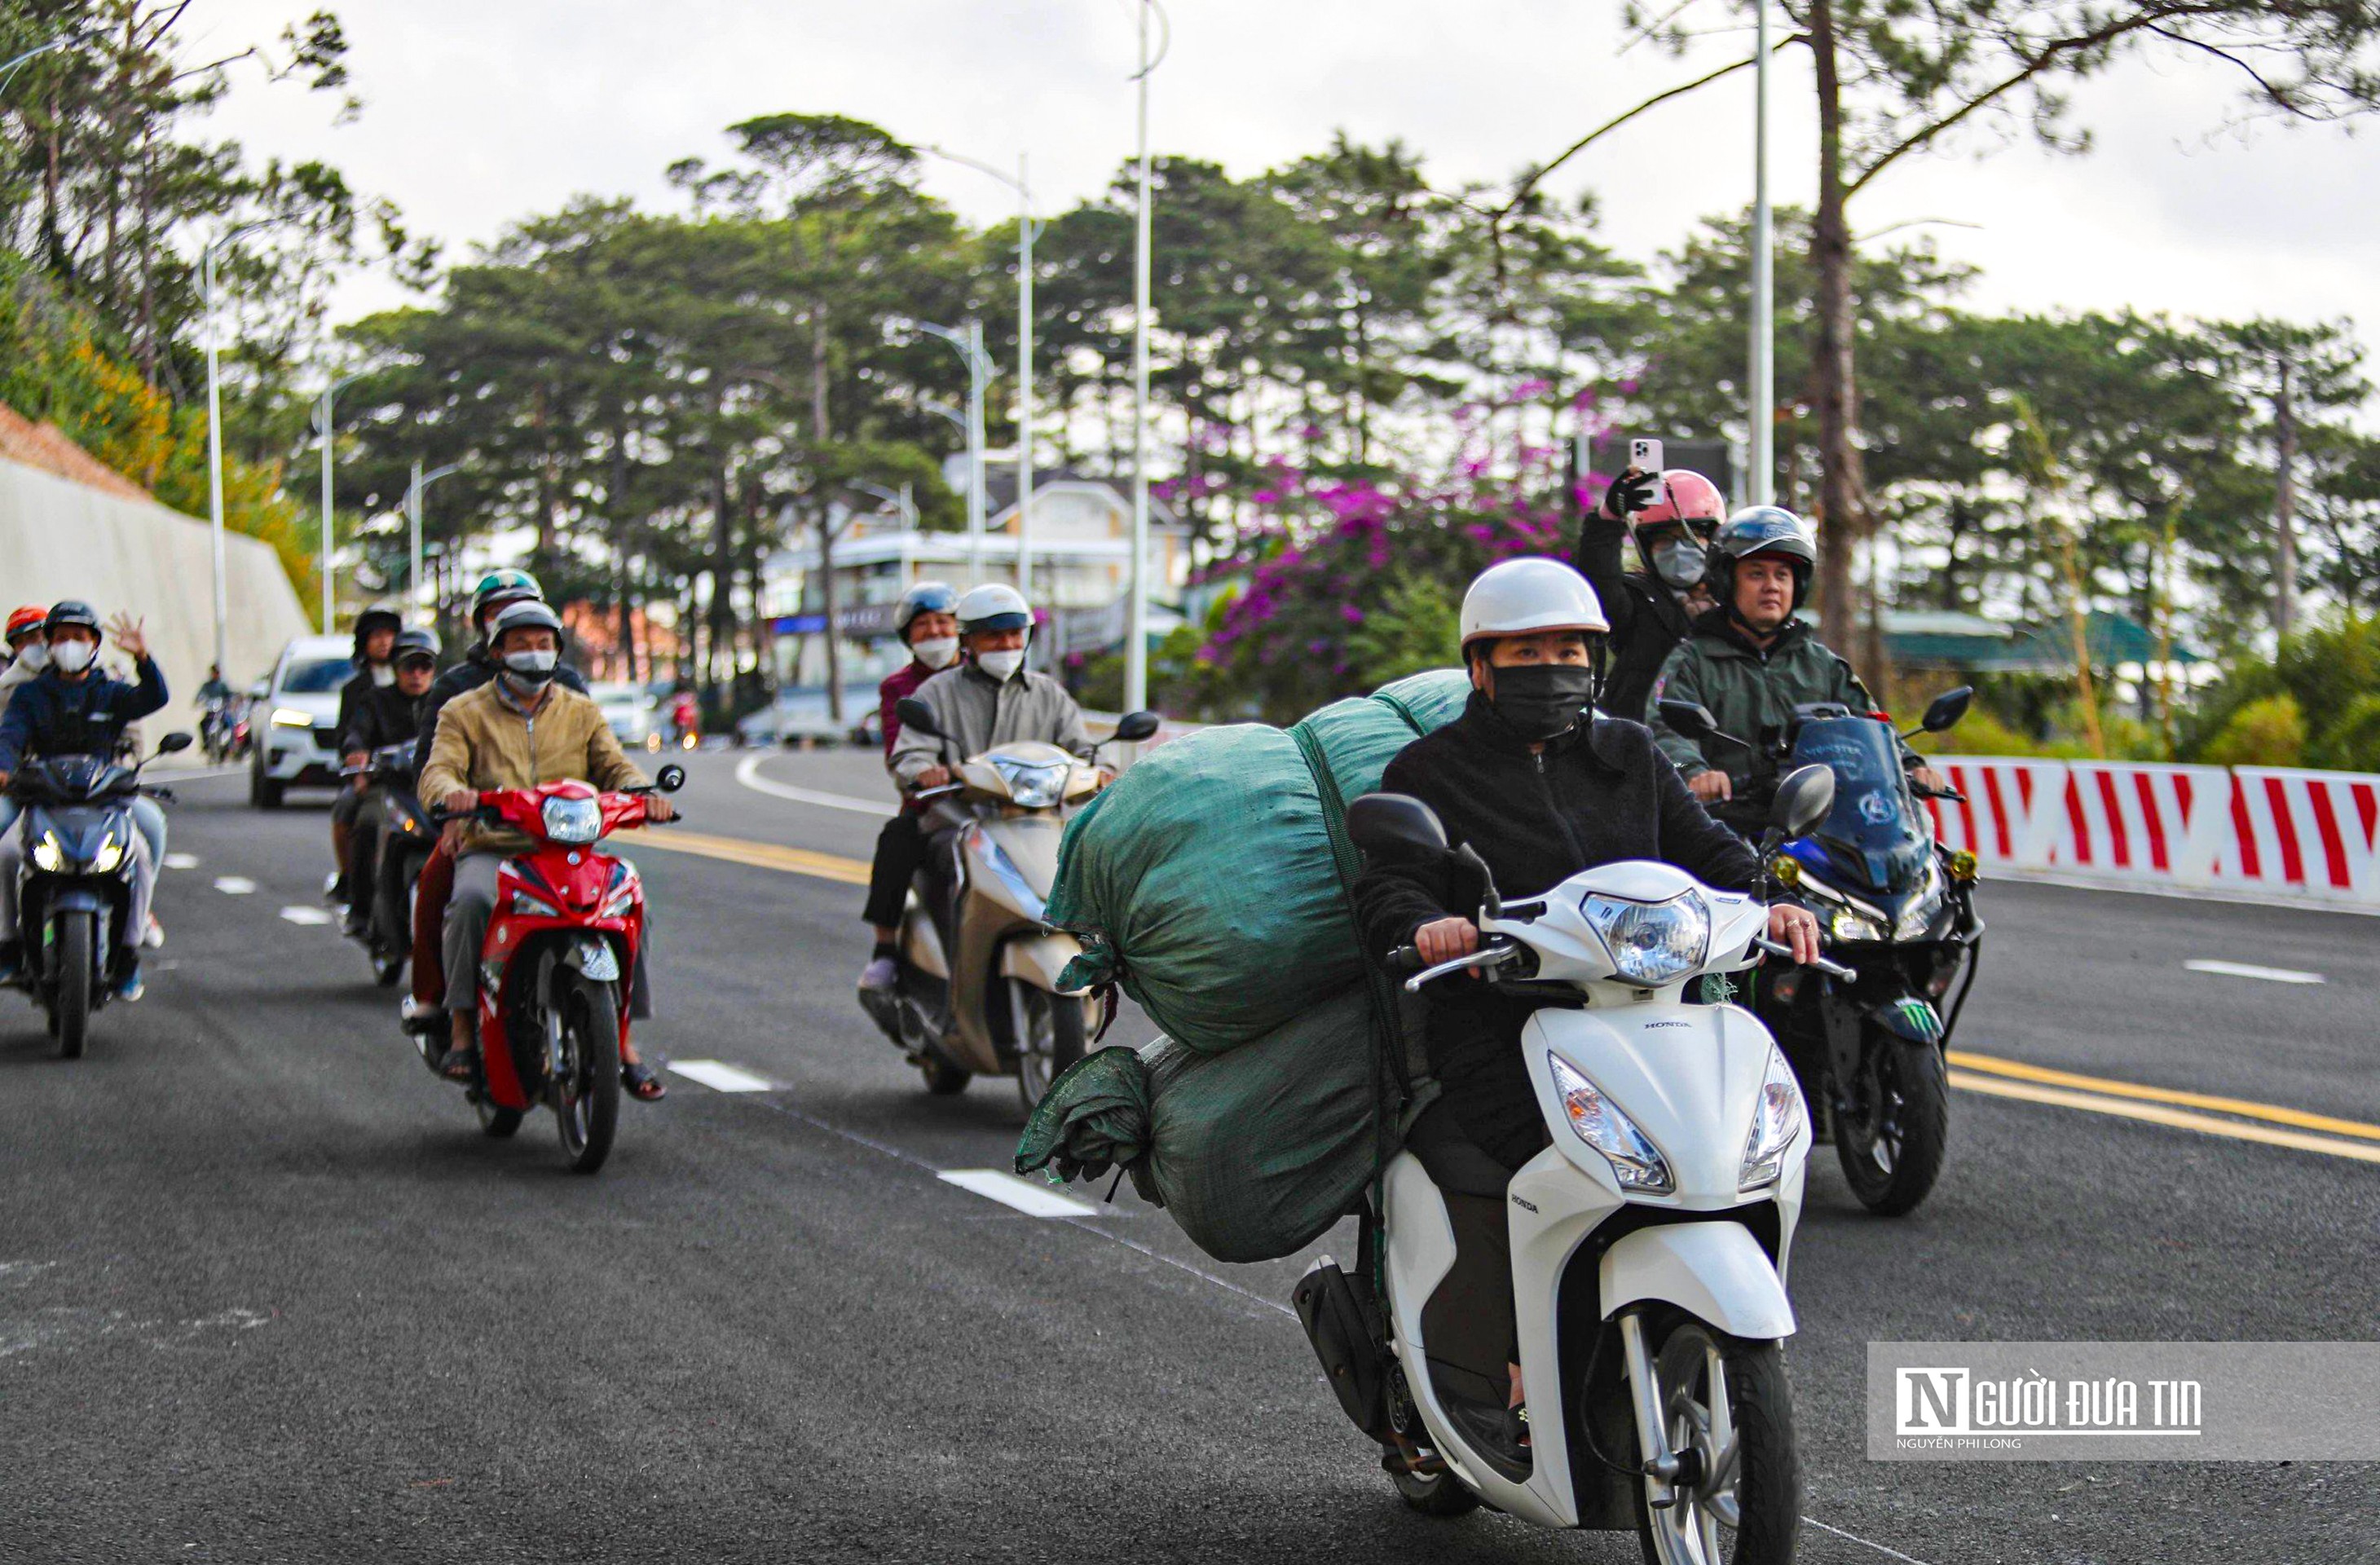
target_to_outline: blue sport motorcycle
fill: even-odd
[[[1765,864],[1771,894],[1812,911],[1833,956],[1858,975],[1850,980],[1814,969],[1761,970],[1755,984],[1754,1009],[1776,1037],[1830,1125],[1838,1160],[1857,1199],[1879,1215],[1901,1216],[1919,1205],[1936,1183],[1948,1153],[1948,1044],[1973,982],[1985,925],[1974,909],[1974,858],[1937,843],[1922,798],[1962,799],[1956,792],[1921,790],[1904,772],[1899,738],[1886,721],[1832,703],[1798,707],[1786,729],[1748,742],[1718,731],[1706,710],[1691,703],[1663,701],[1662,718],[1681,734],[1738,744],[1783,769],[1825,764],[1837,778],[1832,811],[1812,832],[1783,843]],[[1946,731],[1965,716],[1973,691],[1962,686],[1936,698],[1914,733]],[[1731,825],[1766,812],[1757,788],[1714,812]]]

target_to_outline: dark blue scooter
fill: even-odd
[[[18,825],[24,849],[17,885],[6,890],[17,899],[23,959],[18,981],[44,1010],[64,1058],[82,1055],[91,1013],[104,1006],[135,966],[145,930],[129,928],[138,831],[130,806],[140,794],[170,800],[170,792],[140,784],[140,762],[128,767],[108,757],[65,755],[27,760],[11,780],[10,794],[26,807]],[[188,748],[193,735],[177,731],[164,736],[158,756]]]

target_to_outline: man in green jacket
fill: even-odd
[[[1778,506],[1755,506],[1738,512],[1720,529],[1711,547],[1710,583],[1717,605],[1695,619],[1689,634],[1669,656],[1648,698],[1645,720],[1696,797],[1714,807],[1775,778],[1778,762],[1716,736],[1697,744],[1668,727],[1658,706],[1665,698],[1696,702],[1710,710],[1719,730],[1755,745],[1786,728],[1797,706],[1835,702],[1860,713],[1875,710],[1876,704],[1844,660],[1817,640],[1795,614],[1806,598],[1816,558],[1812,531],[1799,516]],[[1943,780],[1903,746],[1903,761],[1921,788],[1941,788]]]

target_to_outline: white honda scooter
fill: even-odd
[[[1525,903],[1487,895],[1478,952],[1418,972],[1407,990],[1465,970],[1550,1001],[1526,1023],[1520,1044],[1553,1143],[1510,1178],[1473,1145],[1415,1134],[1384,1171],[1355,1278],[1324,1259],[1300,1283],[1295,1301],[1342,1406],[1384,1449],[1384,1463],[1410,1504],[1432,1515],[1458,1515],[1482,1503],[1542,1526],[1636,1532],[1661,1565],[1756,1565],[1791,1560],[1799,1526],[1801,1480],[1781,1342],[1796,1327],[1784,1283],[1812,1135],[1792,1071],[1758,1019],[1739,1005],[1686,1003],[1686,983],[1787,952],[1766,938],[1767,906],[1755,895],[1714,891],[1672,866],[1634,860],[1593,868]],[[1488,1403],[1478,1377],[1431,1357],[1424,1314],[1455,1260],[1455,1240],[1442,1187],[1504,1199],[1529,1443],[1512,1439],[1500,1385]],[[1350,807],[1349,830],[1367,854],[1446,851],[1442,827],[1417,799],[1376,794]],[[1832,773],[1813,766],[1784,780],[1771,819],[1778,840],[1803,832],[1829,808]],[[1409,947],[1390,964],[1418,965]]]

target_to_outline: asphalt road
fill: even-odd
[[[625,1105],[618,1152],[594,1180],[563,1174],[548,1117],[497,1143],[418,1063],[358,951],[307,916],[327,856],[321,808],[249,811],[236,779],[184,783],[159,911],[170,932],[143,1002],[103,1013],[85,1060],[57,1062],[32,1009],[0,1010],[0,1560],[1634,1560],[1632,1539],[1542,1535],[1492,1515],[1436,1523],[1404,1510],[1334,1406],[1285,1302],[1304,1261],[1218,1267],[1129,1195],[1083,1219],[1033,1219],[939,1176],[1006,1165],[1021,1116],[1009,1083],[932,1099],[854,1006],[859,888],[818,874],[823,855],[865,858],[875,817],[739,784],[737,757],[695,757],[686,832],[782,844],[807,872],[629,845],[655,903],[663,1013],[641,1036],[655,1054],[735,1065],[767,1089],[722,1093],[677,1074],[662,1105]],[[1826,1562],[2372,1561],[2380,1479],[2371,1465],[1876,1464],[1864,1460],[1864,1353],[1872,1339],[2365,1339],[2380,1295],[2380,1164],[2064,1105],[1960,1092],[1950,1169],[1925,1208],[1895,1222],[1864,1214],[1822,1151],[1796,1256],[1791,1366],[1808,1484],[1803,1559]],[[2358,917],[1993,885],[1991,960],[1958,1041],[1978,1057],[2177,1094],[2207,1094],[2362,1121],[2380,1119],[2374,922]],[[754,782],[861,800],[881,790],[865,755],[771,757]],[[2209,958],[2322,974],[2302,985],[2188,970]]]

